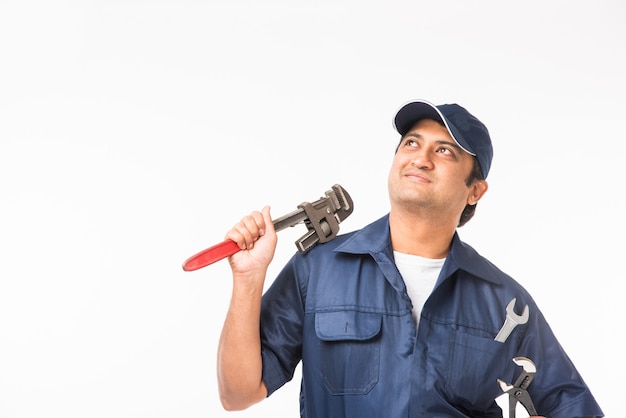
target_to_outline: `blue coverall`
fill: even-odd
[[[292,379],[297,364],[302,360],[301,416],[311,418],[502,417],[502,412],[494,399],[503,394],[496,379],[512,383],[522,370],[511,360],[518,356],[528,357],[536,364],[537,374],[528,388],[538,413],[553,418],[570,418],[588,415],[603,416],[601,409],[553,333],[533,299],[521,285],[467,245],[455,233],[450,250],[434,289],[425,303],[417,329],[411,314],[412,306],[403,280],[394,263],[389,232],[389,219],[387,214],[361,230],[338,236],[330,242],[318,245],[306,253],[296,253],[279,274],[263,296],[261,318],[263,377],[269,395]],[[517,301],[515,311],[520,312],[528,304],[530,314],[528,323],[516,327],[504,343],[493,341],[504,322],[506,306],[514,297]]]

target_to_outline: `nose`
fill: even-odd
[[[432,157],[429,150],[425,148],[418,150],[416,150],[411,160],[411,164],[416,167],[423,169],[429,169],[433,167],[433,162]]]

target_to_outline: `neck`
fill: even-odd
[[[391,210],[389,217],[391,239],[393,250],[403,253],[421,256],[421,257],[437,259],[446,257],[449,251],[452,239],[456,230],[456,223],[452,223],[449,219],[444,219],[440,216],[418,216],[397,210]]]

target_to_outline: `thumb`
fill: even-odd
[[[271,215],[271,207],[268,205],[263,208],[261,212],[265,222],[265,233],[275,234],[276,233]]]

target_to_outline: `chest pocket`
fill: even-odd
[[[378,381],[380,358],[380,337],[382,318],[380,314],[373,314],[354,311],[332,312],[316,313],[315,320],[316,335],[320,341],[320,370],[325,387],[332,395],[357,394],[366,394],[375,386]]]

